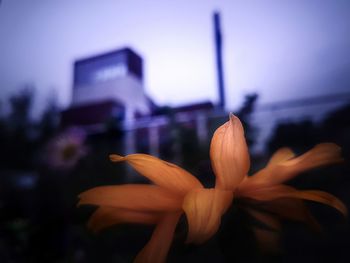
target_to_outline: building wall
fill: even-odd
[[[114,100],[120,103],[125,106],[126,112],[126,120],[133,119],[136,112],[146,115],[150,114],[150,106],[142,85],[142,82],[136,77],[130,74],[115,79],[109,80],[88,85],[83,85],[74,87],[73,92],[73,96],[72,105],[74,107],[107,100]]]

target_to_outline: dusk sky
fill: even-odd
[[[220,11],[224,41],[224,61],[226,92],[228,109],[232,109],[240,105],[245,94],[256,91],[259,95],[261,103],[293,99],[349,91],[350,67],[350,1],[344,0],[242,1],[198,1],[164,1],[157,0],[145,1],[89,0],[65,0],[55,1],[33,0],[2,0],[0,6],[0,94],[2,100],[15,93],[25,83],[34,84],[37,90],[39,109],[44,101],[55,89],[60,105],[67,107],[71,100],[73,62],[78,59],[128,46],[132,48],[144,58],[145,88],[150,97],[158,104],[178,105],[206,100],[217,101],[217,88],[215,64],[212,15],[215,10]]]

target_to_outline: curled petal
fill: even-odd
[[[118,155],[112,154],[110,157],[111,161],[116,162],[126,161],[128,163],[138,172],[156,184],[173,192],[184,194],[192,189],[197,188],[201,188],[203,187],[197,178],[192,175],[183,169],[174,164],[164,161],[150,155],[144,154],[134,154],[128,155],[124,157]]]
[[[309,190],[299,191],[292,187],[284,185],[274,185],[276,186],[267,187],[247,192],[239,192],[238,194],[245,197],[261,201],[268,201],[275,200],[281,198],[290,198],[303,199],[321,203],[328,205],[336,209],[343,214],[347,216],[347,209],[343,202],[334,196],[326,192],[315,190]]]
[[[227,190],[234,190],[243,179],[249,170],[250,163],[248,150],[242,125],[239,119],[235,116],[231,114],[230,116],[230,120],[218,128],[215,132],[212,139],[210,149],[210,156],[213,169],[216,176],[216,188]]]
[[[151,212],[142,212],[126,209],[120,209],[111,207],[107,207],[103,206],[98,208],[92,215],[89,220],[87,226],[94,232],[98,232],[108,227],[118,224],[128,223],[145,224],[156,224],[159,220],[162,215],[161,213]]]
[[[80,200],[78,205],[91,204],[91,205],[106,206],[117,208],[127,209],[139,211],[144,211],[148,212],[153,211],[157,212],[170,211],[176,211],[181,210],[182,199],[166,190],[157,186],[149,185],[127,185],[115,186],[103,186],[94,188],[80,194],[79,196]]]
[[[137,263],[162,263],[166,261],[166,257],[172,242],[175,229],[179,219],[181,213],[168,213],[164,215],[164,216],[157,225],[154,231],[150,240],[146,245],[139,253],[136,258],[134,262]]]
[[[343,158],[341,156],[341,149],[338,145],[331,143],[323,143],[317,145],[309,151],[302,155],[296,158],[287,161],[279,165],[284,170],[282,175],[276,176],[277,183],[282,182],[289,180],[299,173],[315,168],[335,163],[343,162]]]
[[[295,157],[295,155],[290,148],[282,148],[278,150],[273,154],[273,155],[270,160],[267,166],[271,166],[276,165],[293,158]]]
[[[240,186],[241,190],[249,191],[257,188],[279,184],[289,180],[301,173],[308,170],[322,166],[341,162],[342,160],[340,147],[335,144],[329,143],[323,143],[317,145],[309,151],[302,155],[296,158],[292,158],[292,152],[285,148],[277,152],[272,158],[267,167],[261,170],[252,176],[247,178]]]
[[[292,165],[293,161],[296,162],[305,162],[305,167],[310,168],[317,167],[334,163],[338,163],[343,161],[343,158],[341,156],[341,148],[337,145],[333,143],[321,143],[312,148],[312,149],[286,165]]]
[[[221,190],[215,188],[213,189],[196,189],[188,193],[185,197],[183,205],[183,209],[186,214],[189,227],[188,237],[186,242],[199,244],[204,242],[214,235],[218,229],[221,221],[221,217],[229,207],[232,201],[233,197],[232,191]]]
[[[317,190],[309,190],[305,191],[299,191],[299,193],[294,193],[294,195],[298,197],[303,199],[321,203],[328,205],[336,209],[344,215],[346,216],[348,212],[346,207],[344,203],[334,196],[326,192]]]

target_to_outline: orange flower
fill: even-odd
[[[246,207],[247,212],[256,219],[264,224],[267,228],[262,228],[254,227],[253,230],[260,244],[261,249],[266,250],[275,250],[277,247],[278,233],[281,228],[280,219],[285,219],[297,221],[305,223],[315,230],[319,231],[320,227],[317,221],[311,214],[301,199],[322,203],[333,207],[339,211],[344,215],[347,215],[347,208],[338,198],[326,192],[317,190],[305,190],[301,191],[282,183],[291,179],[303,172],[314,168],[331,164],[342,162],[341,151],[340,147],[331,143],[323,143],[317,145],[309,151],[299,157],[295,157],[294,153],[288,148],[281,148],[272,156],[266,167],[252,176],[247,176],[239,186],[236,192],[236,197],[245,199],[254,206],[252,207]]]
[[[327,193],[319,191],[298,191],[281,183],[291,178],[301,172],[318,166],[337,162],[341,160],[338,146],[331,144],[322,144],[300,157],[293,159],[290,150],[282,149],[273,156],[267,167],[252,177],[247,177],[250,164],[248,150],[244,136],[244,131],[240,120],[231,113],[229,121],[218,128],[213,135],[210,150],[210,156],[216,179],[215,188],[207,189],[190,173],[175,165],[146,154],[132,154],[124,157],[117,155],[110,155],[111,161],[118,162],[125,161],[141,174],[154,183],[154,185],[129,185],[97,187],[80,194],[79,205],[88,204],[99,206],[90,219],[88,225],[93,231],[98,231],[115,224],[124,223],[135,223],[157,225],[150,240],[137,256],[134,262],[164,262],[171,244],[176,226],[181,215],[185,212],[189,227],[187,239],[188,243],[200,244],[211,238],[217,231],[220,225],[221,217],[232,203],[233,197],[253,199],[260,201],[271,201],[283,198],[312,200],[330,205],[346,214],[346,208],[339,200]]]

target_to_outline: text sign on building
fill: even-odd
[[[138,78],[142,81],[142,60],[139,56],[129,49],[125,48],[120,50],[101,55],[96,56],[81,60],[76,61],[74,67],[74,87],[88,86],[97,84],[97,83],[111,80],[126,76],[128,74],[132,74]]]

